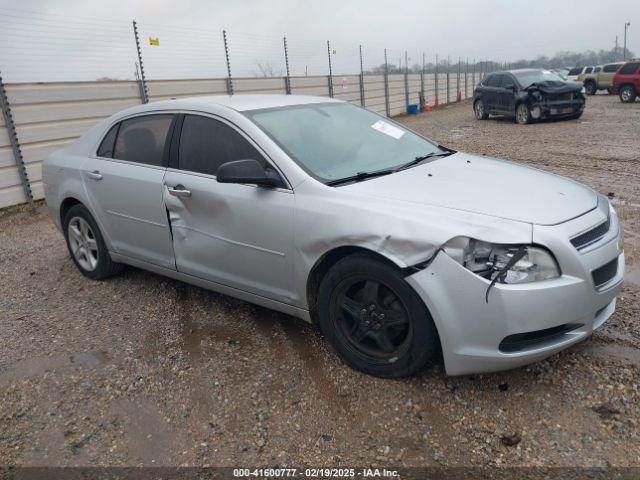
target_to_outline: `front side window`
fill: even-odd
[[[584,73],[587,74],[592,73],[593,69],[593,67],[586,67]]]
[[[167,137],[173,116],[172,114],[158,114],[135,117],[121,122],[115,145],[113,158],[157,166],[161,166],[163,162],[163,155]]]
[[[637,71],[638,67],[640,64],[638,63],[627,63],[621,68],[619,73],[622,74],[628,75],[633,74]]]
[[[320,103],[249,111],[243,113],[271,137],[295,161],[304,169],[313,176],[324,182],[339,180],[359,174],[380,171],[398,167],[419,157],[430,154],[443,153],[437,146],[400,125],[374,113],[347,103]]]
[[[185,115],[180,138],[179,153],[179,168],[186,171],[215,175],[219,166],[230,161],[252,159],[257,160],[266,167],[266,162],[261,154],[238,132],[233,128],[220,121],[211,118],[195,115]]]
[[[602,69],[602,67],[595,67],[594,69],[594,73],[597,73],[601,71]]]

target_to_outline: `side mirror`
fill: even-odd
[[[279,176],[275,171],[267,170],[257,161],[253,159],[247,159],[228,162],[219,166],[216,174],[216,178],[219,183],[231,183],[254,184],[274,188],[280,185],[281,181]]]

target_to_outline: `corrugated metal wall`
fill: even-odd
[[[140,103],[138,83],[131,81],[109,81],[101,82],[37,83],[9,84],[5,86],[34,199],[43,198],[41,162],[50,153],[69,144],[94,124],[120,110]],[[218,78],[197,80],[152,80],[147,82],[150,101],[176,98],[227,93],[227,80]],[[26,201],[4,121],[0,115],[0,208]],[[233,78],[234,93],[286,94],[284,77],[272,78]],[[365,107],[382,115],[386,114],[384,75],[366,75],[364,79]],[[333,97],[360,105],[361,101],[358,75],[333,76]],[[291,77],[292,94],[329,96],[327,76]],[[389,74],[389,104],[392,117],[406,112],[405,74]],[[408,74],[409,103],[418,104],[421,85],[419,74]],[[433,106],[435,101],[435,75],[424,74],[425,98]],[[438,74],[438,94],[440,105],[446,102],[446,74]],[[456,74],[450,74],[449,99],[454,102],[457,96]],[[463,99],[470,96],[473,89],[472,80],[468,78],[468,96],[464,91],[464,74],[459,81]]]

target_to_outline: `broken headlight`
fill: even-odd
[[[449,256],[474,273],[490,281],[496,280],[500,283],[512,284],[539,281],[559,277],[560,271],[556,261],[550,252],[543,248],[531,245],[503,245],[484,242],[474,239],[463,237],[457,237],[446,243],[443,249]]]

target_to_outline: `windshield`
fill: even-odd
[[[550,71],[544,70],[540,70],[538,71],[534,71],[512,72],[522,87],[525,88],[529,86],[534,83],[549,82],[563,82],[562,78],[556,74]]]
[[[329,182],[358,175],[398,167],[426,154],[443,152],[437,146],[397,124],[372,112],[347,103],[319,103],[243,112],[283,148],[300,166],[313,176],[324,182]]]

